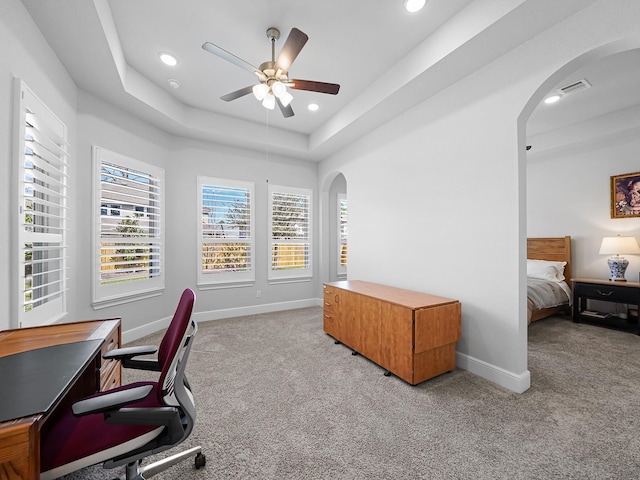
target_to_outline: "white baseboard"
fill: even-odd
[[[167,328],[170,322],[172,317],[171,316],[151,322],[139,327],[136,327],[122,332],[122,341],[123,345],[136,340],[163,330]]]
[[[308,299],[250,306],[208,311],[194,313],[193,316],[197,322],[202,322],[251,315],[318,306],[323,306],[321,297]],[[123,344],[139,339],[165,329],[168,327],[172,317],[169,316],[164,318],[151,322],[142,326],[127,330],[122,332],[122,340]]]
[[[456,351],[456,366],[477,375],[501,386],[517,393],[522,393],[530,388],[531,378],[528,370],[522,374],[517,374],[462,353]]]

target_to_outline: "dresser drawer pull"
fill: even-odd
[[[598,294],[602,296],[610,296],[613,292],[614,291],[604,292],[600,290],[597,290]]]
[[[326,315],[325,313],[324,317],[330,319],[332,318],[331,315]]]
[[[331,306],[332,304],[328,302],[325,302],[325,306]]]

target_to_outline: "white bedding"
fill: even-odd
[[[572,296],[570,288],[566,282],[562,281],[552,281],[535,278],[527,277],[528,316],[528,323],[531,323],[533,311],[565,305],[571,306],[572,300]]]
[[[538,309],[548,308],[567,304],[571,305],[571,290],[567,283],[563,281],[557,282],[535,278],[527,277],[527,290],[528,296],[532,301],[535,307]]]

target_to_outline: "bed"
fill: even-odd
[[[527,297],[528,323],[561,313],[569,314],[570,310],[572,297],[570,283],[572,273],[571,254],[571,236],[551,238],[527,238]]]

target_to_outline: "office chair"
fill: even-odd
[[[143,458],[171,448],[186,439],[192,431],[196,416],[194,400],[184,372],[198,324],[190,318],[196,297],[192,290],[186,289],[183,293],[172,320],[161,342],[156,359],[135,357],[155,353],[156,347],[128,347],[110,351],[103,357],[121,359],[123,367],[161,372],[157,381],[137,382],[94,395],[73,404],[51,425],[46,425],[41,434],[41,480],[52,479],[101,462],[106,469],[126,465],[125,474],[119,477],[124,480],[144,480],[194,454],[196,469],[204,466],[207,460],[198,446],[153,464],[139,466]]]

